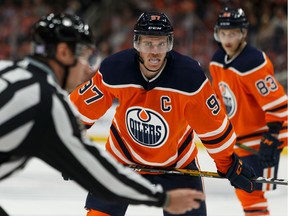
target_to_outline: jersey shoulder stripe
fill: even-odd
[[[160,87],[171,88],[171,87],[177,90],[189,93],[192,93],[197,91],[200,89],[204,82],[206,82],[207,78],[205,74],[198,61],[195,60],[187,56],[185,56],[175,51],[172,51],[169,53],[167,65],[165,69],[167,70],[165,75],[166,77],[161,84]]]
[[[263,66],[266,64],[267,60],[266,61],[267,56],[261,51],[249,45],[246,45],[246,46],[240,54],[232,61],[228,61],[228,63],[225,62],[225,55],[226,55],[223,49],[221,48],[217,50],[212,59],[211,64],[220,65],[225,68],[229,68],[234,71],[243,75],[259,69],[259,67]]]

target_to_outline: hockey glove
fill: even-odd
[[[249,166],[245,164],[234,154],[232,155],[233,161],[233,162],[226,175],[218,171],[219,175],[223,177],[226,177],[230,182],[233,187],[238,188],[245,190],[245,191],[250,193],[254,191],[255,186],[255,182],[251,181],[252,178],[256,177],[256,175],[252,167]]]
[[[258,153],[258,157],[260,162],[260,165],[264,168],[275,166],[276,162],[277,152],[277,147],[281,145],[281,142],[275,137],[269,133],[263,133],[263,136],[260,143],[260,148]]]

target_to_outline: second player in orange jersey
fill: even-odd
[[[215,38],[219,43],[220,47],[214,55],[210,64],[210,70],[215,90],[234,127],[239,145],[235,145],[235,153],[244,161],[251,165],[254,169],[257,175],[269,178],[273,177],[277,177],[277,173],[280,153],[287,144],[287,96],[281,84],[275,79],[273,66],[268,56],[263,52],[253,47],[246,43],[248,21],[244,12],[241,8],[236,9],[232,8],[226,8],[220,13],[215,26]],[[236,193],[243,207],[246,216],[250,216],[269,215],[268,205],[267,200],[264,196],[264,192],[276,188],[270,185],[264,184],[256,184],[256,190],[252,193],[247,193],[241,189],[236,189]]]

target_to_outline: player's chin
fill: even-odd
[[[159,65],[155,66],[150,66],[146,67],[151,71],[149,72],[159,72],[161,68],[161,65],[157,66]]]
[[[234,48],[230,46],[228,47],[224,47],[224,49],[226,52],[226,53],[230,54],[234,54],[235,52],[235,48]]]

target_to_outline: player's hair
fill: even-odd
[[[141,35],[162,36],[168,36],[168,47],[169,45],[168,51],[171,51],[173,47],[173,28],[171,23],[168,18],[164,13],[156,12],[143,12],[139,17],[134,27],[134,38],[133,40],[134,48],[136,47]]]
[[[94,43],[93,38],[90,27],[86,24],[84,22],[80,17],[76,15],[72,15],[63,13],[59,14],[50,13],[46,16],[42,17],[39,21],[34,24],[32,30],[33,54],[43,56],[49,58],[54,58],[56,45],[60,42],[66,42],[72,49],[72,51],[76,52],[76,44],[82,44],[93,47]]]
[[[248,29],[249,23],[247,18],[243,10],[244,9],[239,8],[235,9],[233,8],[225,7],[220,13],[218,17],[217,21],[214,28],[214,37],[216,41],[219,41],[217,34],[217,31],[220,29],[231,29],[240,28],[242,32],[243,30],[244,29]]]

